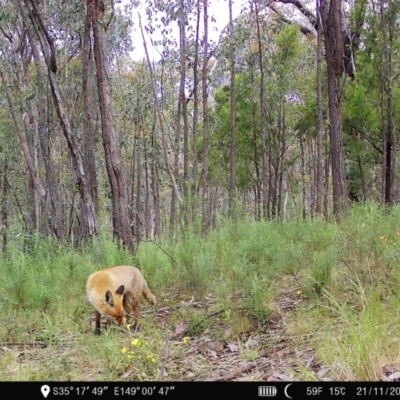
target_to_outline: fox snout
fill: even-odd
[[[104,315],[109,325],[114,323],[120,326],[125,326],[126,324],[126,319],[124,316],[118,317],[110,315]]]

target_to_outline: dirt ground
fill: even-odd
[[[258,327],[256,335],[250,333],[238,340],[232,336],[229,326],[219,325],[223,334],[215,335],[215,331],[218,327],[219,311],[208,312],[212,307],[204,302],[212,303],[215,299],[211,297],[203,302],[183,301],[176,305],[175,310],[184,307],[192,312],[207,313],[207,318],[214,321],[197,336],[192,336],[183,353],[173,350],[178,348],[182,349],[182,340],[187,334],[187,327],[183,322],[172,329],[176,331],[165,335],[165,352],[159,366],[159,379],[166,381],[297,381],[307,371],[319,381],[332,381],[330,367],[319,363],[314,348],[304,340],[300,346],[295,344],[286,329],[286,319],[289,314],[302,300],[298,298],[287,296],[282,298],[275,304],[277,312],[273,313],[265,324]],[[75,336],[64,335],[56,342],[50,345],[44,341],[35,341],[30,344],[8,343],[0,343],[0,356],[9,360],[6,364],[6,375],[17,376],[21,368],[28,367],[38,373],[30,376],[30,380],[43,380],[47,369],[52,368],[53,375],[58,380],[69,380],[62,370],[68,363],[68,369],[77,367],[81,372],[79,381],[92,381],[101,379],[102,371],[83,365],[79,352],[79,347],[74,345]],[[141,318],[154,318],[156,314],[160,326],[168,327],[171,332],[170,318],[172,311],[170,307],[159,307],[156,311],[143,309]],[[382,366],[382,381],[400,381],[400,366]],[[119,379],[128,380],[137,380],[134,369],[128,369],[119,375]]]

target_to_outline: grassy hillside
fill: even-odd
[[[399,316],[400,248],[400,208],[384,209],[371,204],[353,208],[348,217],[339,223],[316,219],[285,222],[256,222],[244,219],[236,222],[221,220],[205,240],[194,232],[185,232],[159,242],[141,242],[136,260],[118,248],[106,234],[77,250],[61,247],[55,243],[34,239],[27,243],[13,242],[1,259],[0,290],[0,380],[143,380],[272,379],[277,373],[289,379],[312,380],[377,380],[400,368]],[[114,327],[98,337],[94,335],[93,311],[86,298],[85,283],[89,274],[97,269],[122,264],[139,266],[158,300],[156,309],[144,301],[140,304],[141,328],[137,331],[124,331]]]

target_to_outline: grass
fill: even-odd
[[[400,250],[399,206],[384,210],[372,203],[353,208],[348,216],[339,223],[325,221],[320,219],[291,221],[280,223],[273,221],[255,222],[245,217],[238,221],[221,220],[217,229],[211,231],[206,240],[194,232],[177,232],[173,238],[166,238],[157,243],[141,242],[135,260],[125,251],[116,246],[105,233],[91,243],[74,249],[61,246],[50,239],[32,238],[29,243],[11,242],[7,254],[1,254],[0,295],[0,380],[113,380],[206,379],[216,373],[207,356],[222,358],[216,349],[236,343],[239,349],[237,355],[244,363],[252,361],[281,341],[294,349],[313,348],[318,365],[328,366],[330,378],[337,380],[380,380],[383,365],[400,366],[399,316]],[[141,329],[137,332],[123,332],[115,326],[97,337],[90,322],[93,311],[86,298],[85,285],[88,275],[95,270],[117,264],[138,265],[165,312],[157,315],[147,303],[141,302]],[[318,372],[306,366],[307,360],[300,360],[292,372],[301,380],[319,380]],[[243,348],[243,342],[258,335],[264,338],[256,347]],[[278,313],[283,331],[275,334],[271,329],[272,322]],[[185,326],[182,335],[174,334],[178,326]],[[214,347],[203,350],[201,346],[212,343]]]

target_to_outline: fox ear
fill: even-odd
[[[116,294],[121,295],[124,293],[124,285],[122,285],[116,290]]]
[[[105,302],[111,305],[112,306],[114,306],[114,302],[113,297],[110,291],[111,290],[107,290],[105,294]]]

